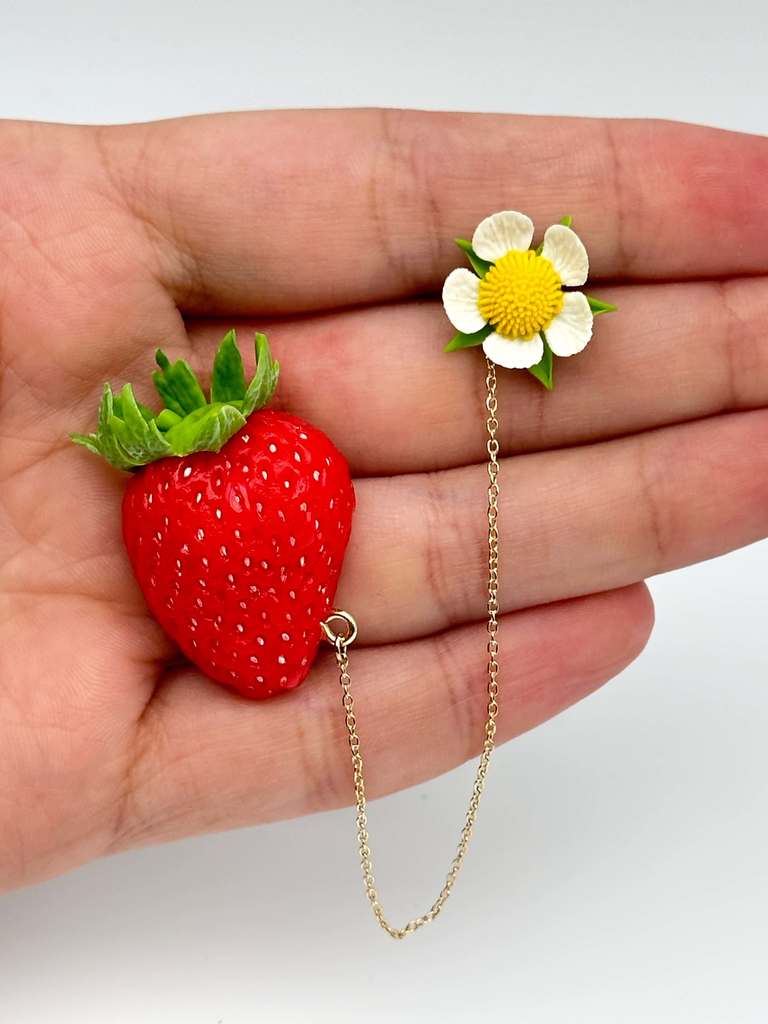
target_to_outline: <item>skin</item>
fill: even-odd
[[[351,781],[335,666],[327,650],[300,691],[260,705],[235,698],[183,663],[146,611],[121,544],[119,506],[125,478],[67,440],[68,431],[91,429],[103,381],[133,381],[145,402],[154,347],[188,358],[202,376],[225,329],[266,330],[283,368],[277,403],[326,430],[349,458],[360,505],[336,603],[357,615],[362,635],[351,656],[371,796],[433,777],[479,752],[485,706],[485,492],[482,354],[477,350],[446,355],[440,350],[452,333],[437,299],[444,275],[463,261],[452,242],[498,208],[523,209],[539,231],[569,212],[592,257],[590,290],[622,311],[597,320],[595,339],[583,354],[556,364],[556,390],[549,395],[527,373],[500,371],[502,587],[500,739],[508,739],[552,716],[611,678],[638,655],[652,630],[652,606],[643,579],[755,541],[768,533],[768,206],[759,200],[768,179],[768,140],[672,123],[547,119],[389,111],[230,114],[116,128],[0,123],[0,888],[28,885],[110,852],[199,832],[262,822],[350,803]]]

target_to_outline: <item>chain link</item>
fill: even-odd
[[[484,741],[460,838],[443,886],[434,902],[426,912],[399,928],[389,923],[382,908],[375,882],[369,838],[363,759],[351,687],[348,650],[356,635],[357,629],[354,619],[347,612],[336,612],[323,624],[326,637],[334,646],[339,672],[343,706],[351,756],[356,807],[356,829],[363,880],[366,894],[379,925],[394,939],[403,939],[436,918],[449,898],[467,853],[487,775],[489,763],[494,747],[499,709],[498,698],[499,651],[498,636],[499,537],[498,533],[499,471],[498,455],[499,451],[495,364],[487,360],[486,426],[487,430],[488,513],[487,666],[487,715],[484,731]],[[344,628],[338,631],[330,626],[336,619],[344,622]]]

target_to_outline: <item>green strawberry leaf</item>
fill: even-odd
[[[96,434],[90,435],[90,439],[96,447],[96,450],[115,466],[126,469],[134,469],[134,462],[123,446],[119,431],[119,426],[123,422],[115,413],[115,398],[109,385],[105,385],[99,415],[99,426]]]
[[[605,313],[617,311],[617,306],[612,304],[606,303],[598,299],[586,295],[590,308],[595,316]]]
[[[444,348],[444,352],[450,352],[479,345],[494,331],[493,325],[487,324],[477,332],[469,334],[458,332]]]
[[[219,451],[227,441],[245,425],[246,419],[236,407],[230,404],[213,404],[197,410],[169,429],[164,436],[170,447],[173,455],[181,457],[199,451]]]
[[[144,458],[148,453],[153,461],[168,456],[172,450],[170,445],[158,428],[154,420],[147,422],[142,415],[130,384],[125,384],[120,395],[122,417],[118,422],[122,421],[123,427],[119,432],[121,436],[123,448],[139,466]]]
[[[545,334],[542,330],[541,335],[544,347],[544,353],[541,361],[533,366],[528,368],[528,371],[542,383],[547,390],[552,390],[554,385],[553,380],[553,353],[547,342]]]
[[[247,417],[254,411],[264,406],[271,398],[276,388],[279,374],[279,363],[272,359],[266,335],[258,332],[255,337],[256,355],[256,372],[245,393],[242,405],[243,414]]]
[[[159,413],[155,419],[155,422],[159,430],[166,431],[178,423],[182,422],[182,417],[171,410],[166,408]]]
[[[150,422],[155,419],[155,414],[151,409],[136,401],[134,396],[133,402],[145,421]],[[113,410],[115,415],[123,418],[122,394],[120,393],[113,396]]]
[[[455,243],[466,255],[477,275],[481,278],[485,276],[493,265],[492,263],[483,259],[474,252],[471,242],[463,239],[455,239]]]
[[[153,373],[152,378],[156,388],[166,407],[183,416],[206,404],[206,399],[195,374],[185,360],[179,360],[172,364],[162,350],[158,349],[156,353],[156,360],[160,370]]]
[[[256,372],[246,390],[243,366],[234,331],[230,331],[224,338],[217,352],[212,375],[211,402],[207,401],[195,375],[183,359],[173,363],[159,349],[156,356],[159,369],[153,375],[153,380],[165,406],[156,416],[151,410],[137,402],[131,384],[126,384],[116,396],[108,384],[104,387],[97,428],[92,434],[70,434],[72,441],[101,456],[120,470],[131,470],[166,457],[179,457],[200,451],[217,451],[245,425],[247,417],[270,400],[278,383],[279,364],[272,359],[266,335],[256,334]]]
[[[235,330],[230,330],[221,342],[215,357],[211,388],[211,403],[235,401],[241,401],[245,398],[246,388],[243,361],[236,340]]]

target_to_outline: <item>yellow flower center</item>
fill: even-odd
[[[484,319],[493,326],[498,334],[508,338],[531,340],[538,332],[547,328],[563,307],[562,281],[549,260],[531,250],[523,251],[513,250],[497,260],[479,284],[478,308]]]

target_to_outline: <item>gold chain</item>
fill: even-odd
[[[494,748],[498,711],[498,632],[499,540],[497,528],[499,491],[498,476],[499,470],[498,455],[499,451],[495,365],[487,359],[486,425],[487,429],[488,512],[487,671],[487,717],[484,730],[484,742],[473,785],[472,792],[455,855],[451,863],[443,886],[429,910],[400,928],[395,927],[386,919],[376,888],[369,840],[363,759],[354,708],[349,667],[348,649],[357,636],[357,625],[349,612],[335,611],[322,625],[326,637],[334,647],[339,670],[343,707],[351,754],[356,807],[356,827],[361,866],[366,895],[379,925],[393,938],[402,939],[436,918],[450,895],[467,853],[486,779],[489,763]],[[334,626],[337,621],[343,623],[339,629]]]

